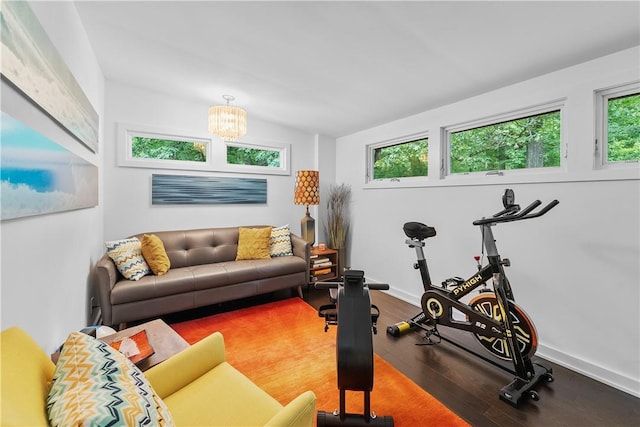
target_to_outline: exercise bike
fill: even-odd
[[[332,412],[317,411],[317,426],[375,426],[394,427],[392,416],[375,416],[370,407],[370,393],[373,388],[374,363],[372,334],[377,333],[376,324],[380,312],[376,306],[371,304],[369,289],[385,290],[390,288],[388,284],[365,284],[364,272],[360,270],[345,270],[342,282],[319,282],[314,286],[318,289],[329,289],[332,303],[319,307],[318,315],[325,318],[325,333],[331,325],[338,325],[336,342],[337,376],[340,395],[340,409]],[[346,413],[346,390],[364,392],[364,410],[362,415]]]
[[[560,203],[555,199],[541,209],[535,210],[542,204],[538,199],[522,210],[515,202],[514,190],[507,189],[502,198],[504,209],[490,217],[477,220],[472,223],[480,227],[483,245],[489,263],[483,267],[479,257],[475,257],[478,271],[466,280],[459,277],[448,278],[439,286],[432,283],[424,253],[425,240],[436,235],[435,228],[416,222],[405,222],[403,229],[408,238],[405,243],[416,251],[417,261],[414,268],[419,270],[425,291],[421,299],[422,311],[409,320],[400,322],[387,328],[387,334],[397,337],[409,331],[419,329],[425,331],[426,345],[439,343],[444,340],[516,376],[512,382],[500,390],[499,398],[517,407],[523,397],[538,401],[540,396],[533,388],[538,382],[553,382],[552,368],[531,360],[537,348],[537,333],[534,325],[523,309],[516,304],[513,291],[503,268],[510,266],[509,258],[502,259],[498,252],[492,229],[496,224],[525,220],[540,217]],[[490,358],[441,335],[438,330],[439,325],[470,332],[494,359]],[[460,300],[481,286],[477,295],[470,299],[468,304]],[[505,367],[504,361],[510,361],[513,366]],[[491,279],[492,289],[486,286]]]

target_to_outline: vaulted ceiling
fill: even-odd
[[[76,6],[106,78],[206,104],[221,104],[223,93],[236,96],[236,104],[248,110],[249,116],[314,133],[338,137],[502,87],[640,44],[640,1],[415,1],[411,2],[317,1],[195,1],[76,1]]]

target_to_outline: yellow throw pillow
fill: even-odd
[[[167,255],[162,240],[155,235],[144,234],[141,240],[141,251],[144,258],[148,265],[155,275],[163,275],[170,269],[170,261]]]
[[[272,227],[258,228],[246,228],[240,227],[239,232],[238,247],[236,260],[263,259],[270,259],[270,244]]]

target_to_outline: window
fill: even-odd
[[[131,137],[131,150],[133,158],[140,158],[160,160],[173,160],[197,162],[207,162],[207,144],[203,142],[182,141],[167,139],[160,139],[137,136]]]
[[[269,167],[281,168],[281,164],[282,150],[261,148],[237,146],[228,144],[227,147],[227,164]]]
[[[378,180],[406,178],[426,177],[428,173],[428,138],[423,135],[418,139],[412,139],[408,141],[395,141],[376,144],[369,146],[369,181]]]
[[[603,167],[623,165],[627,163],[637,163],[640,158],[640,88],[638,82],[608,89],[598,92],[597,103],[597,116],[596,120],[598,128],[595,148],[596,166]]]
[[[183,132],[128,124],[118,124],[118,166],[166,169],[211,171],[246,173],[290,175],[289,159],[290,145],[273,143],[264,144],[251,142],[215,142],[207,135],[187,135]]]
[[[559,167],[561,163],[561,108],[555,105],[536,108],[486,120],[478,124],[464,125],[446,129],[449,157],[449,174],[464,174],[482,172],[501,175],[504,171],[526,169]]]

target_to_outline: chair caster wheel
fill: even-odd
[[[540,399],[540,398],[539,394],[535,391],[529,391],[529,398],[534,401],[539,401]]]

